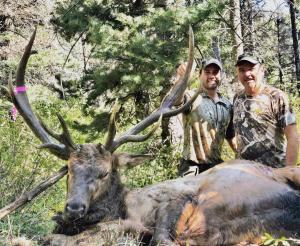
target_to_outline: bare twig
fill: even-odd
[[[79,36],[75,41],[73,45],[71,47],[69,51],[66,59],[63,65],[63,69],[64,68],[67,62],[72,51],[77,43],[86,31],[87,30],[85,30],[81,32]]]
[[[18,198],[13,202],[1,209],[0,210],[0,220],[2,219],[9,214],[22,206],[27,203],[44,191],[53,185],[66,175],[67,171],[67,166],[65,166],[62,168],[56,173],[52,176],[47,179],[31,190],[25,193]]]

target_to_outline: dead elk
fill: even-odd
[[[274,169],[249,161],[236,160],[219,165],[197,176],[181,178],[167,181],[139,189],[129,190],[121,184],[118,169],[124,166],[133,166],[140,163],[149,156],[142,155],[132,155],[124,153],[115,153],[116,149],[124,143],[142,141],[146,139],[150,134],[142,136],[137,134],[158,120],[160,115],[167,116],[175,115],[189,106],[189,102],[179,109],[171,110],[176,99],[185,90],[191,69],[193,58],[193,35],[190,31],[190,52],[187,72],[180,83],[166,96],[159,109],[124,134],[115,139],[114,111],[110,120],[108,137],[105,144],[91,144],[75,145],[72,140],[63,119],[59,116],[63,130],[63,134],[57,134],[48,129],[35,115],[32,111],[25,91],[21,93],[13,93],[12,85],[10,89],[14,103],[26,122],[35,134],[43,143],[42,147],[47,148],[55,155],[68,161],[67,199],[64,212],[56,217],[59,232],[70,234],[77,233],[87,225],[102,221],[122,219],[125,230],[127,225],[142,233],[152,235],[152,242],[168,245],[229,245],[238,243],[242,241],[255,242],[259,241],[262,234],[268,232],[275,236],[283,235],[297,237],[300,233],[300,198],[299,194],[300,180],[300,170],[295,167],[290,167]],[[16,82],[17,87],[24,87],[24,73],[34,38],[35,32],[27,47],[19,65]],[[53,138],[58,140],[59,144],[52,142]]]

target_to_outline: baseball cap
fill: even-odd
[[[243,55],[239,55],[236,63],[235,66],[237,66],[241,63],[244,62],[248,62],[254,64],[263,63],[263,62],[259,57],[249,54],[241,54]]]
[[[214,58],[209,58],[207,59],[202,61],[202,69],[204,69],[208,66],[213,64],[216,65],[220,68],[221,71],[222,69],[222,65],[220,61]]]

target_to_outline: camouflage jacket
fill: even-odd
[[[261,92],[257,95],[253,97],[246,95],[243,90],[235,95],[233,104],[234,112],[233,122],[238,146],[238,158],[257,161],[272,167],[280,167],[284,166],[285,159],[286,143],[283,130],[288,125],[296,123],[296,119],[289,104],[287,96],[280,90],[268,85],[265,85]]]
[[[204,91],[197,98],[189,112],[183,114],[184,139],[183,140],[183,159],[190,160],[200,163],[208,163],[217,164],[222,162],[221,156],[222,146],[225,138],[230,139],[234,137],[234,133],[232,121],[232,105],[229,100],[219,95],[220,99],[218,102],[214,102]],[[185,98],[191,97],[192,92],[188,92]]]

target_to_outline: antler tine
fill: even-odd
[[[19,63],[17,71],[16,80],[16,85],[19,86],[24,86],[25,84],[25,79],[24,79],[26,67],[30,56],[31,50],[32,47],[35,39],[37,29],[35,27],[35,29],[31,37],[29,42],[26,47],[23,55]]]
[[[176,109],[172,110],[169,111],[164,114],[164,117],[171,117],[176,115],[182,112],[184,112],[188,110],[191,106],[194,101],[195,101],[202,90],[200,87],[196,92],[191,98],[190,100],[189,100],[180,107]]]
[[[123,135],[123,136],[119,138],[118,142],[116,142],[114,146],[110,149],[112,152],[114,151],[120,146],[125,143],[130,142],[142,142],[146,140],[152,136],[159,127],[161,124],[162,119],[162,115],[161,115],[158,120],[149,132],[144,135]]]
[[[16,83],[17,87],[15,92],[12,83],[12,79],[9,80],[9,86],[8,84],[10,95],[14,104],[21,115],[27,124],[36,136],[40,139],[44,146],[47,145],[51,153],[62,159],[68,160],[70,154],[70,150],[73,146],[62,142],[59,144],[52,143],[48,134],[48,133],[43,126],[44,124],[39,122],[38,118],[33,112],[28,99],[25,87],[25,81],[24,79],[26,67],[31,51],[32,45],[33,45],[36,33],[36,28],[33,33],[22,57],[17,70],[16,79]],[[64,128],[65,134],[67,132]]]
[[[118,99],[117,99],[113,107],[109,122],[108,132],[108,136],[107,134],[105,145],[104,144],[105,149],[110,149],[113,142],[114,138],[116,134],[116,129],[115,120],[116,114],[119,110],[119,108]]]
[[[49,135],[55,139],[60,139],[60,134],[58,134],[56,133],[47,126],[39,115],[37,115],[37,117],[40,123],[44,129]]]
[[[165,98],[161,104],[160,108],[151,114],[132,128],[115,140],[113,140],[110,146],[110,150],[113,152],[120,146],[125,143],[130,142],[136,141],[138,139],[143,139],[143,137],[136,135],[157,121],[161,117],[168,117],[173,116],[182,112],[190,106],[193,101],[191,100],[184,105],[178,109],[173,110],[171,109],[174,105],[179,97],[183,95],[184,92],[187,87],[193,65],[194,59],[194,37],[193,32],[191,26],[189,29],[189,56],[187,68],[185,73],[180,82],[177,83],[171,90]],[[191,99],[195,100],[197,96],[196,95]]]
[[[76,146],[73,141],[70,134],[68,129],[66,123],[63,118],[58,112],[57,114],[56,114],[60,122],[63,132],[60,134],[58,134],[51,130],[44,122],[39,116],[37,116],[41,124],[44,129],[50,136],[67,146],[74,150],[76,149]],[[42,147],[45,148],[50,148],[50,150],[52,145],[53,147],[53,144],[43,144]],[[44,147],[46,146],[51,146],[49,147]]]
[[[187,87],[189,81],[190,73],[191,73],[194,62],[194,35],[191,26],[189,26],[189,55],[187,67],[184,75],[181,82],[177,83],[172,87],[171,91],[167,94],[162,103],[162,107],[165,108],[169,108],[173,106],[178,98],[183,95],[184,92]]]
[[[76,149],[76,145],[73,141],[72,139],[66,123],[62,116],[58,113],[57,112],[57,116],[60,122],[62,128],[64,133],[60,134],[60,139],[56,139],[63,143],[67,146],[68,146],[74,150]]]

